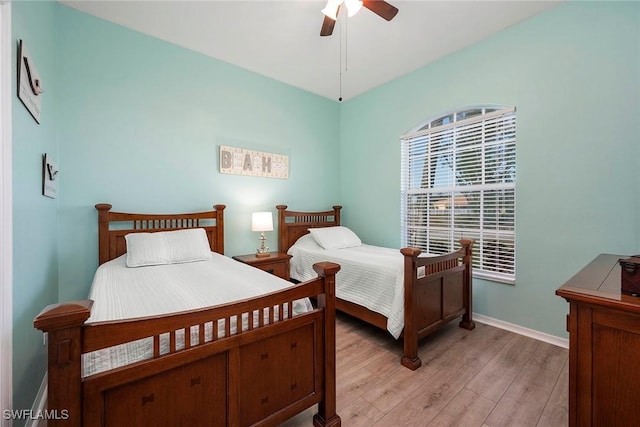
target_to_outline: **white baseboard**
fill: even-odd
[[[511,323],[489,317],[481,314],[473,313],[473,320],[482,323],[519,334],[563,348],[569,348],[569,339],[559,337],[524,327]]]
[[[39,389],[32,408],[32,413],[35,414],[43,413],[47,408],[48,375],[49,374],[45,373],[44,377]],[[33,417],[28,419],[24,427],[46,427],[47,423],[45,419],[37,419],[37,417]]]

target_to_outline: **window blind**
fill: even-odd
[[[515,213],[516,153],[516,113],[514,107],[475,107],[443,116],[429,122],[419,130],[405,135],[401,139],[401,187],[402,245],[420,248],[428,253],[439,254],[449,252],[459,247],[458,240],[465,238],[474,239],[474,276],[511,283],[515,282]]]

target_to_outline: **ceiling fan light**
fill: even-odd
[[[342,4],[343,0],[328,0],[326,5],[324,9],[322,9],[322,13],[326,16],[330,18],[330,19],[337,20],[337,15],[340,4]]]
[[[347,8],[348,13],[348,17],[352,17],[353,16],[360,10],[363,4],[362,0],[344,0],[345,4]]]

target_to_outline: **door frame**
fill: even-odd
[[[0,336],[0,406],[3,410],[12,408],[13,401],[12,364],[13,317],[12,308],[13,273],[12,216],[12,115],[11,111],[12,93],[11,87],[12,63],[11,1],[0,1],[0,123],[1,127],[0,136],[0,293],[1,297]],[[9,426],[12,420],[6,420],[2,416],[2,426]]]

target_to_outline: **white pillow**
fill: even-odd
[[[202,261],[211,259],[211,251],[205,230],[200,228],[171,231],[148,233],[130,233],[125,236],[127,247],[127,267],[134,267]]]
[[[311,234],[305,234],[296,240],[296,242],[291,246],[308,250],[324,250],[316,241]]]
[[[348,228],[343,226],[333,226],[335,227],[314,228],[310,228],[309,231],[318,244],[325,249],[339,249],[360,246],[362,243],[356,234]]]

